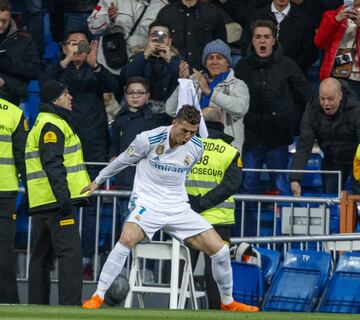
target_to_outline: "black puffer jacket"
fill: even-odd
[[[276,147],[287,144],[291,144],[294,132],[300,120],[303,109],[299,110],[297,106],[294,102],[294,94],[300,97],[300,105],[304,108],[311,95],[311,86],[293,60],[282,55],[280,47],[275,47],[272,55],[267,58],[259,58],[252,46],[249,50],[249,57],[240,60],[235,67],[235,76],[245,82],[249,89],[250,95],[250,107],[244,119],[245,135],[244,149],[251,149],[254,145],[261,144],[269,150]]]
[[[292,166],[292,170],[303,170],[305,167],[315,141],[316,139],[324,154],[325,159],[333,163],[341,165],[351,165],[353,161],[357,147],[360,142],[360,104],[356,99],[353,93],[347,89],[346,84],[343,84],[343,99],[338,112],[331,116],[325,115],[319,103],[319,96],[313,97],[309,102],[303,115],[301,124],[300,139],[293,157]],[[303,173],[291,173],[290,178],[291,181],[302,181]]]
[[[203,67],[201,61],[203,49],[207,43],[216,39],[220,39],[226,42],[226,31],[224,21],[219,9],[214,5],[206,3],[198,3],[190,7],[183,5],[181,0],[176,1],[176,2],[166,6],[161,9],[157,17],[157,20],[169,26],[172,30],[173,35],[172,38],[173,39],[172,43],[179,51],[181,55],[188,61],[191,66],[199,70]]]
[[[39,78],[41,69],[39,57],[34,43],[30,35],[26,33],[18,31],[15,23],[12,19],[4,39],[0,34],[0,48],[3,52],[0,56],[0,77],[5,81],[5,86],[0,91],[1,97],[17,105],[18,105],[21,100],[25,100],[27,97],[27,85],[30,80],[35,80]]]

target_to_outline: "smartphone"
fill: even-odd
[[[165,32],[156,30],[157,31],[155,31],[151,33],[151,37],[153,42],[164,43],[165,41],[165,39],[167,35]]]
[[[354,0],[344,0],[344,4],[345,10],[350,10],[350,9],[354,8]]]
[[[78,53],[89,53],[90,51],[90,47],[88,43],[89,42],[84,41],[80,41],[77,45],[78,45]]]

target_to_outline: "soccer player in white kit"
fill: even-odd
[[[100,172],[96,179],[82,191],[91,194],[110,177],[132,164],[137,164],[133,190],[129,204],[130,213],[125,223],[119,240],[110,253],[102,269],[96,291],[91,298],[83,303],[83,308],[98,308],[102,305],[105,293],[122,269],[130,251],[137,243],[151,240],[155,232],[161,229],[194,248],[205,253],[211,257],[213,277],[217,283],[222,301],[221,308],[225,310],[254,312],[258,311],[258,307],[242,304],[233,300],[232,295],[233,284],[229,250],[227,246],[213,228],[203,217],[192,210],[189,204],[185,186],[185,180],[193,165],[201,158],[203,150],[202,142],[195,135],[198,130],[201,116],[199,111],[193,106],[185,105],[180,109],[171,126],[158,128],[138,134],[127,150],[119,155],[116,159]]]

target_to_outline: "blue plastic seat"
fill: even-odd
[[[261,257],[261,266],[264,279],[264,286],[265,292],[268,287],[269,287],[272,278],[280,266],[280,253],[277,251],[259,247],[255,249],[260,253]]]
[[[325,290],[324,296],[323,296],[319,310],[320,312],[343,313],[360,313],[360,253],[355,253],[347,252],[341,255],[337,265],[336,271],[334,273]]]
[[[310,251],[290,250],[285,256],[283,264],[275,275],[265,298],[263,310],[309,312],[314,311],[318,300],[321,294],[329,276],[331,265],[331,257],[329,253],[323,252]]]
[[[263,299],[263,275],[261,269],[256,264],[242,263],[232,261],[233,279],[233,296],[236,301],[247,304],[260,306]]]

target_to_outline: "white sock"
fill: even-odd
[[[211,256],[210,256],[212,264],[212,271],[213,277],[217,284],[221,299],[222,304],[230,304],[233,300],[232,294],[233,286],[232,270],[230,260],[230,255],[228,246],[224,245],[218,252]]]
[[[131,250],[120,243],[118,241],[110,253],[102,269],[96,291],[93,295],[99,295],[103,299],[107,290],[108,290],[115,278],[119,275],[122,270],[130,251]]]

